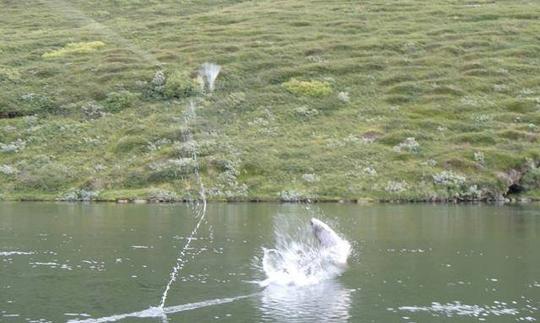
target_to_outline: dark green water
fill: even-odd
[[[170,292],[166,304],[169,311],[166,318],[144,318],[128,317],[125,322],[199,322],[215,321],[238,322],[476,322],[540,321],[540,209],[536,206],[498,207],[494,206],[386,205],[369,206],[326,204],[307,209],[301,205],[257,204],[210,204],[206,218],[185,257],[187,262]],[[197,221],[187,205],[143,205],[20,203],[1,203],[0,208],[0,322],[58,322],[99,318],[141,311],[158,304],[178,254]],[[252,282],[266,278],[259,266],[263,247],[273,247],[273,229],[276,217],[289,217],[299,223],[314,215],[327,221],[352,244],[354,250],[347,269],[341,277],[308,287],[271,287],[264,289]]]

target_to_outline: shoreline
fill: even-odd
[[[515,204],[535,204],[540,202],[540,199],[529,197],[509,197],[502,200],[485,199],[477,200],[453,199],[375,199],[371,198],[349,199],[304,199],[292,201],[288,201],[277,199],[252,199],[229,199],[225,200],[213,199],[207,199],[206,202],[212,204],[257,203],[294,204],[352,204],[365,205],[388,204],[427,204],[440,205],[444,204],[448,205],[465,204],[494,204],[498,205]],[[35,202],[48,202],[72,204],[88,204],[93,203],[97,204],[112,203],[121,205],[130,204],[187,204],[203,200],[201,199],[158,200],[154,199],[130,198],[78,200],[46,199],[44,198],[21,198],[19,199],[0,199],[0,203],[5,202],[30,203]]]

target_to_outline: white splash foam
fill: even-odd
[[[516,315],[520,312],[514,308],[510,308],[500,304],[496,304],[492,306],[469,305],[458,302],[442,304],[434,302],[429,306],[403,306],[398,308],[399,310],[413,313],[418,312],[428,312],[434,314],[442,314],[448,317],[457,316],[464,316],[475,317],[493,315],[499,316],[502,315]]]
[[[81,320],[76,319],[67,321],[70,323],[96,323],[113,322],[129,318],[165,318],[167,314],[172,314],[196,309],[211,306],[229,303],[254,296],[255,294],[244,295],[235,297],[223,298],[208,300],[199,302],[167,307],[151,307],[145,310],[129,313],[112,315],[112,316],[97,318],[93,318]]]
[[[34,254],[34,252],[30,252],[16,251],[3,251],[5,252],[0,252],[0,256],[4,256],[21,255],[30,255]]]
[[[136,249],[148,249],[152,247],[141,245],[134,245],[132,246],[131,247],[131,248]]]
[[[274,233],[275,233],[276,246],[272,249],[263,248],[262,268],[267,278],[259,283],[260,286],[265,287],[272,284],[302,286],[312,285],[339,276],[346,268],[346,260],[351,252],[350,244],[327,226],[331,233],[337,237],[336,243],[328,244],[322,243],[315,238],[313,230],[309,225],[309,221],[305,221],[294,226],[294,219],[281,217],[276,224]]]
[[[221,68],[219,65],[212,63],[207,63],[209,62],[205,63],[200,67],[199,72],[200,77],[204,80],[207,85],[209,92],[213,92],[214,88],[214,84],[216,79],[220,72]]]

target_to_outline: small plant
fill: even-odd
[[[411,153],[418,153],[420,150],[420,145],[416,140],[414,137],[408,137],[404,141],[397,145],[393,147],[394,151],[399,152],[407,151]]]
[[[7,176],[15,175],[19,172],[18,171],[15,167],[8,165],[7,165],[3,164],[5,165],[0,165],[0,173]]]
[[[126,153],[141,152],[148,148],[148,144],[147,140],[143,137],[139,135],[129,136],[130,135],[119,138],[113,150],[117,153]]]
[[[302,179],[306,182],[311,183],[318,182],[320,181],[319,177],[315,174],[307,173],[302,175]]]
[[[435,167],[437,165],[437,161],[433,159],[429,159],[425,161],[420,164],[424,166]]]
[[[161,70],[157,71],[156,71],[151,82],[151,84],[155,87],[162,87],[164,86],[166,82],[166,78],[165,73]]]
[[[132,107],[137,99],[137,95],[129,91],[125,90],[118,92],[112,92],[108,94],[106,99],[104,102],[104,108],[109,112],[118,112],[128,108]]]
[[[370,166],[363,168],[362,172],[366,175],[372,177],[377,175],[377,171],[372,167]]]
[[[181,158],[177,159],[171,159],[163,161],[151,163],[148,167],[152,170],[149,180],[151,181],[158,182],[177,179],[184,178],[188,176],[193,174],[197,166],[195,162],[192,158]]]
[[[95,191],[83,189],[76,189],[78,190],[73,190],[66,193],[57,199],[60,201],[91,201],[96,199],[99,195],[99,191]]]
[[[16,82],[20,80],[21,78],[21,74],[15,69],[10,67],[4,66],[0,66],[0,82],[5,81]]]
[[[385,186],[385,191],[389,193],[400,193],[406,191],[408,188],[408,183],[407,183],[404,181],[388,181],[386,187]]]
[[[279,197],[280,201],[285,202],[299,202],[309,200],[311,199],[304,194],[300,192],[293,190],[285,190],[287,191],[282,191],[279,193]]]
[[[49,96],[33,93],[26,93],[20,97],[21,102],[24,107],[31,111],[36,113],[43,112],[49,113],[54,111],[57,107],[55,103]]]
[[[164,93],[166,97],[173,98],[183,98],[193,96],[199,94],[200,90],[200,87],[196,80],[192,79],[189,75],[190,74],[183,71],[175,71],[167,77],[166,81],[164,85]]]
[[[95,102],[88,102],[81,107],[81,111],[86,118],[89,119],[97,119],[102,117],[105,115],[104,108],[104,107],[99,104]]]
[[[484,164],[485,160],[485,157],[483,152],[474,152],[474,160],[480,164]]]
[[[175,192],[167,190],[161,189],[154,189],[152,190],[151,190],[148,197],[150,201],[157,202],[174,202],[179,200],[178,196]]]
[[[45,158],[32,164],[27,164],[24,168],[20,170],[16,178],[18,185],[26,189],[50,191],[55,191],[59,189],[67,183],[71,181],[74,175],[71,169],[62,164],[51,161],[47,162]]]
[[[164,71],[158,69],[155,73],[151,81],[147,82],[141,81],[139,86],[142,88],[145,97],[148,98],[160,99],[164,96],[165,86],[167,78]]]
[[[473,116],[473,121],[478,124],[484,124],[492,120],[492,117],[489,115],[484,114],[481,114]]]
[[[343,92],[343,91],[338,93],[338,98],[341,102],[346,103],[348,103],[350,100],[349,93],[347,92]]]
[[[22,139],[17,139],[17,140],[8,144],[6,144],[0,143],[0,152],[7,153],[15,153],[23,150],[26,146],[26,141],[20,140]]]
[[[294,109],[294,113],[301,118],[305,119],[309,119],[318,115],[319,113],[319,111],[315,109],[310,109],[309,107],[305,106],[301,106]]]
[[[314,81],[303,81],[297,80],[293,78],[287,82],[283,83],[282,86],[288,91],[293,94],[298,95],[314,97],[324,97],[329,95],[332,93],[332,89],[330,83],[326,82],[313,80]]]
[[[539,189],[540,187],[540,168],[536,168],[529,169],[524,175],[521,180],[521,186],[526,190],[532,190]]]
[[[47,59],[48,58],[56,58],[74,54],[85,54],[94,52],[101,48],[105,46],[105,43],[98,41],[94,41],[92,42],[87,42],[69,43],[63,48],[49,52],[43,54],[42,57]]]
[[[435,185],[445,186],[449,188],[458,188],[463,185],[466,181],[466,177],[459,175],[458,175],[451,171],[443,171],[443,172],[436,174],[432,175],[433,179]]]

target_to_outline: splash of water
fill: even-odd
[[[313,285],[336,277],[343,273],[346,268],[346,260],[351,252],[351,247],[349,242],[342,238],[329,227],[321,221],[329,230],[328,234],[333,235],[336,240],[331,243],[321,242],[320,235],[312,223],[311,227],[307,221],[294,227],[294,219],[281,217],[274,229],[276,248],[269,249],[263,248],[262,268],[266,276],[265,280],[258,282],[260,286],[265,287],[269,285],[287,285],[302,286]]]
[[[250,294],[233,297],[222,298],[207,300],[199,302],[161,308],[163,307],[151,307],[145,310],[130,313],[120,314],[98,318],[83,319],[81,320],[77,319],[69,320],[68,323],[100,323],[120,321],[129,318],[161,318],[167,315],[207,307],[230,303],[257,295],[258,294]]]
[[[2,251],[1,253],[0,251],[0,256],[5,256],[22,255],[31,255],[35,253],[33,252],[15,251]]]
[[[196,180],[199,186],[200,202],[198,199],[194,208],[195,218],[199,219],[188,237],[185,245],[180,251],[175,265],[170,274],[170,278],[161,297],[159,308],[163,309],[170,289],[172,285],[176,280],[179,273],[183,268],[185,264],[186,253],[205,218],[206,213],[207,201],[205,188],[200,175],[196,149],[193,149],[192,156],[195,165],[194,172]],[[190,121],[196,117],[196,104],[191,100],[184,115],[184,125],[186,126]],[[191,132],[187,132],[185,140],[190,141],[194,140]]]
[[[199,71],[199,75],[204,79],[206,84],[207,84],[209,92],[213,92],[214,88],[214,84],[216,79],[220,72],[221,68],[219,65],[212,63],[205,63],[200,67]]]

